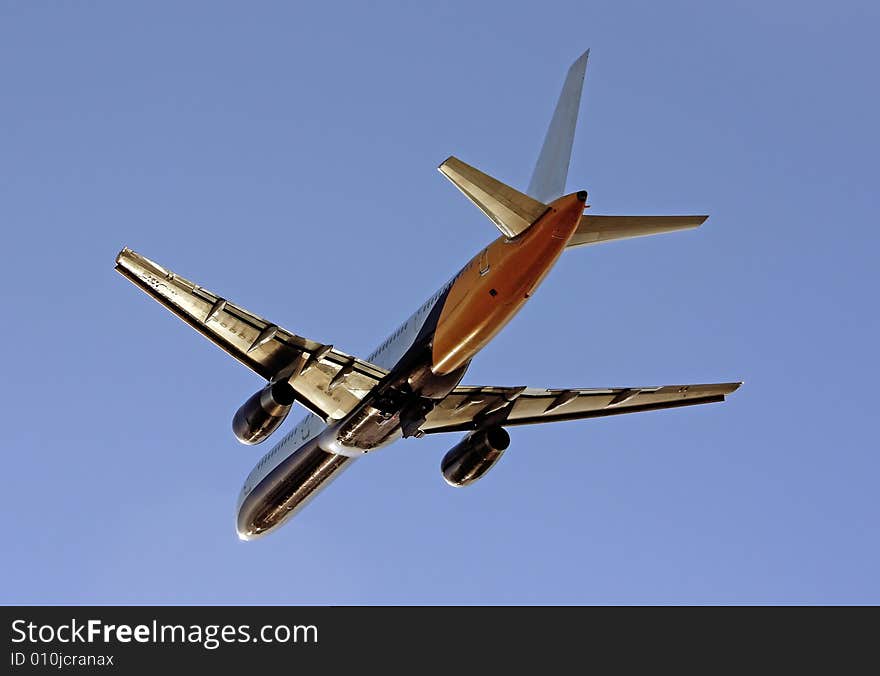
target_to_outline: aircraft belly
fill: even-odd
[[[321,447],[327,451],[346,456],[356,457],[389,444],[401,437],[401,429],[397,413],[388,417],[375,407],[368,404],[360,407],[341,423],[328,428],[321,436],[320,441]]]
[[[432,349],[433,371],[437,374],[449,373],[472,359],[517,313],[558,259],[581,217],[586,193],[578,193],[557,200],[540,219],[521,235],[513,239],[499,238],[472,260],[452,285],[436,326]]]
[[[237,529],[239,537],[244,540],[255,539],[285,522],[303,507],[317,492],[328,484],[353,462],[354,458],[329,453],[320,448],[317,439],[312,439],[295,451],[264,477],[246,496],[239,507],[237,518]]]
[[[355,457],[383,447],[403,437],[421,436],[420,428],[428,413],[456,387],[466,371],[469,363],[454,372],[442,376],[432,373],[428,348],[424,345],[417,348],[403,360],[382,385],[345,418],[326,428],[319,437],[319,445],[326,451],[341,455]]]

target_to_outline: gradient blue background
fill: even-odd
[[[876,2],[761,2],[307,3],[110,3],[3,2],[0,6],[0,219],[2,231],[3,386],[0,390],[3,544],[0,601],[32,603],[879,603],[877,353],[878,11]],[[363,356],[497,232],[434,168],[451,153],[516,186],[525,187],[566,69],[585,47],[593,47],[568,188],[588,188],[595,213],[711,213],[702,230],[568,252],[532,302],[474,363],[466,384],[597,387],[745,380],[746,385],[723,405],[514,430],[512,448],[486,479],[470,489],[450,490],[439,476],[438,462],[457,435],[402,442],[359,462],[281,531],[256,543],[236,539],[232,511],[243,478],[266,448],[242,447],[230,435],[230,416],[261,382],[112,271],[114,255],[124,244],[291,330]]]

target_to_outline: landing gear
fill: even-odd
[[[372,406],[379,411],[383,425],[398,416],[403,438],[414,437],[419,438],[425,434],[419,429],[426,419],[427,414],[432,410],[435,404],[432,400],[413,393],[408,387],[402,388],[390,388],[377,397]]]
[[[416,399],[408,404],[400,413],[400,419],[402,434],[404,438],[414,437],[421,438],[425,433],[420,428],[426,420],[426,416],[434,408],[434,402],[428,399]]]
[[[389,388],[378,396],[373,403],[373,406],[380,411],[381,416],[386,420],[390,419],[402,409],[412,395],[396,388]]]

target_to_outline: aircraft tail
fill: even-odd
[[[526,193],[543,204],[549,203],[564,194],[585,74],[589,53],[589,48],[573,63],[569,70],[550,123]]]

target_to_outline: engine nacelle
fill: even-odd
[[[490,427],[485,429],[474,431],[469,434],[446,454],[441,463],[441,469],[444,478],[449,485],[457,487],[467,486],[479,479],[498,461],[505,450],[509,447],[510,439],[508,432],[503,427]]]
[[[251,445],[259,443],[269,437],[283,422],[290,411],[295,400],[295,392],[289,383],[285,381],[280,381],[267,386],[250,397],[238,410],[235,414],[232,423],[233,432],[238,440],[242,443]]]

